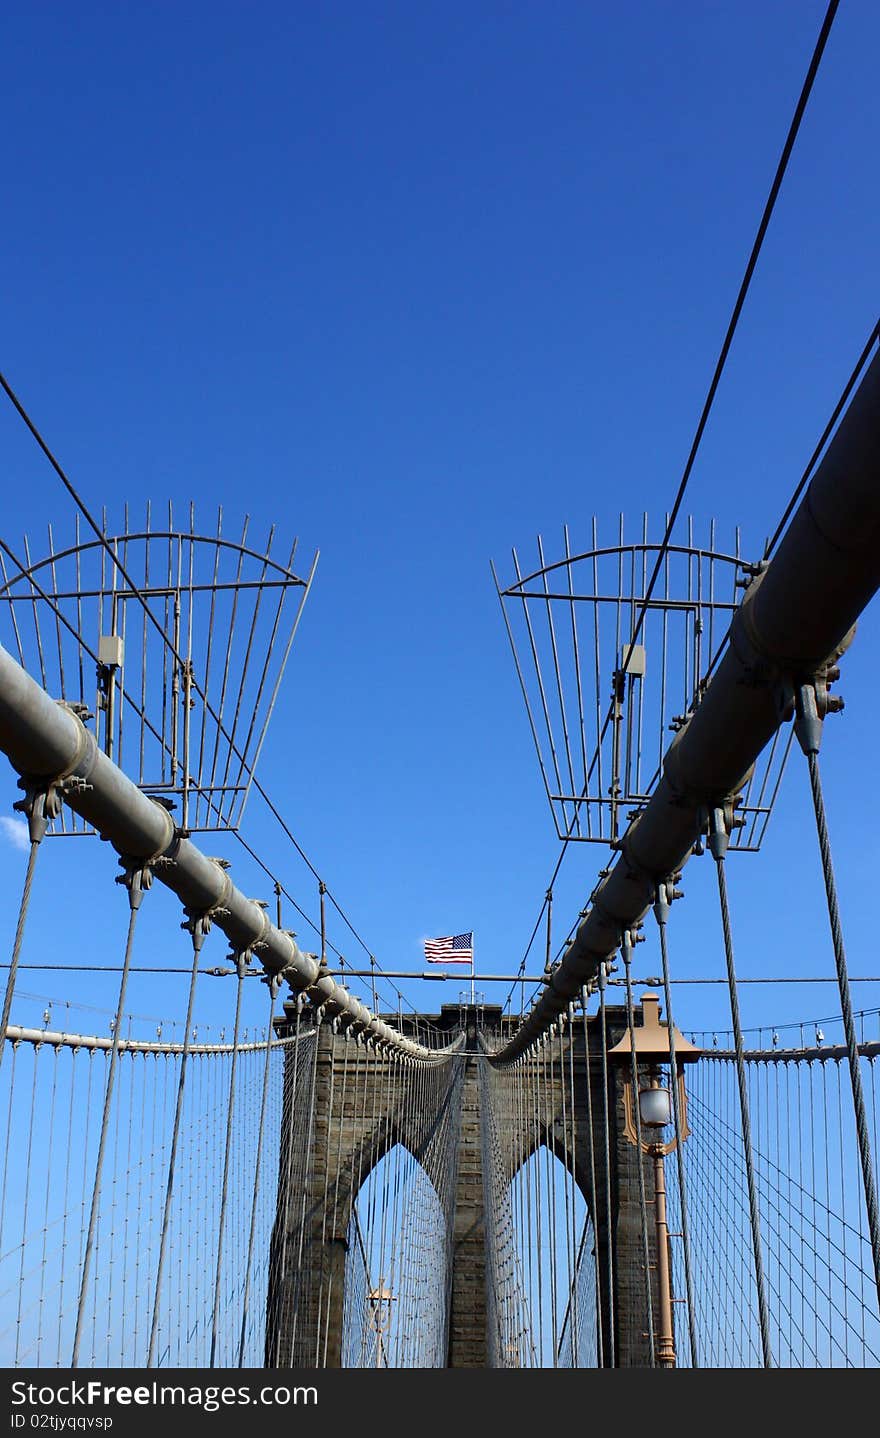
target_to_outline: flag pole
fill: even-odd
[[[474,936],[472,932],[471,939],[471,1005],[475,1007],[475,957]]]

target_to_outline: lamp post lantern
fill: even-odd
[[[669,1234],[666,1208],[665,1157],[677,1147],[677,1136],[664,1141],[663,1135],[673,1118],[671,1083],[677,1082],[682,1143],[689,1135],[687,1120],[687,1099],[683,1071],[666,1076],[663,1066],[670,1063],[669,1025],[660,1022],[658,994],[648,992],[642,995],[642,1024],[626,1034],[609,1052],[610,1058],[627,1060],[629,1067],[623,1078],[624,1137],[650,1157],[653,1163],[656,1252],[658,1327],[657,1359],[661,1367],[672,1368],[676,1363]],[[674,1033],[676,1066],[699,1059],[702,1053],[676,1029]],[[631,1073],[634,1069],[639,1092],[634,1095]]]

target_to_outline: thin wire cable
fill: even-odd
[[[830,0],[799,97],[757,231],[680,481],[667,520],[666,529],[647,586],[643,595],[621,668],[626,671],[639,636],[669,545],[741,315],[769,225],[839,5],[839,0]],[[562,856],[571,841],[574,829],[574,817],[562,842]],[[598,754],[612,714],[609,708],[597,746]],[[867,349],[876,336],[875,329]]]
[[[819,67],[839,5],[839,0],[830,0],[811,59],[748,260],[684,469],[669,516],[665,534],[645,593],[642,601],[622,668],[626,671],[633,648],[638,638],[687,487],[757,263]]]
[[[764,558],[768,558],[775,548],[793,513],[796,506],[808,484],[816,464],[855,386],[857,380],[867,361],[871,351],[880,337],[880,319],[874,325],[864,347],[803,473],[793,493],[772,537],[766,542]]]

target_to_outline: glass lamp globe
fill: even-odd
[[[671,1117],[671,1100],[669,1090],[662,1087],[642,1089],[639,1094],[639,1108],[642,1125],[661,1128],[669,1124]]]

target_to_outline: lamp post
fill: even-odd
[[[653,1163],[658,1320],[657,1359],[662,1368],[676,1367],[676,1361],[669,1235],[666,1206],[665,1157],[677,1147],[677,1136],[664,1142],[663,1134],[672,1120],[672,1093],[663,1066],[670,1063],[669,1025],[660,1022],[658,994],[648,992],[642,995],[642,1024],[626,1034],[609,1052],[609,1058],[629,1060],[629,1070],[623,1079],[624,1135],[628,1142],[650,1157]],[[702,1052],[674,1029],[676,1066],[699,1059]],[[677,1079],[682,1143],[689,1135],[687,1120],[687,1100],[683,1070],[678,1070]],[[637,1095],[633,1091],[634,1079],[638,1089]]]

